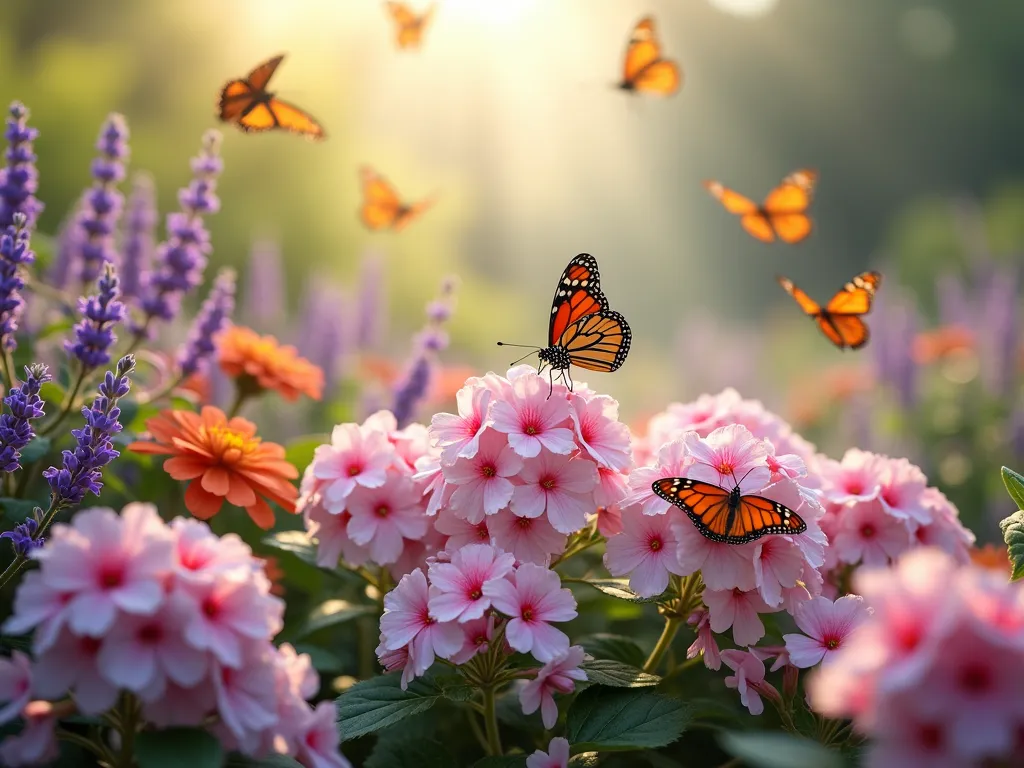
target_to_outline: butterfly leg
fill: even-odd
[[[553,373],[554,369],[549,367],[549,394],[547,398],[549,400],[553,393]]]
[[[568,369],[564,369],[561,374],[564,381],[566,385],[570,392],[573,392],[573,382],[570,375]]]

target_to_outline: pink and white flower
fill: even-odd
[[[630,575],[630,588],[642,597],[650,597],[660,594],[667,588],[670,574],[680,575],[683,570],[678,561],[677,552],[678,541],[673,531],[672,523],[675,517],[672,513],[652,516],[644,515],[638,506],[631,506],[622,513],[622,532],[608,539],[604,561],[605,566],[613,576]]]
[[[621,472],[628,471],[631,465],[629,428],[618,420],[618,403],[610,397],[602,395],[589,397],[577,393],[569,395],[570,415],[580,448],[602,467]]]
[[[868,610],[860,596],[846,595],[833,602],[827,598],[819,596],[797,606],[793,616],[802,634],[787,634],[783,636],[791,664],[799,668],[808,668],[834,657],[857,627],[867,618]]]
[[[453,554],[450,563],[436,563],[429,567],[430,582],[435,591],[429,600],[430,613],[440,621],[455,621],[464,622],[481,618],[491,605],[491,600],[484,594],[488,584],[504,578],[512,571],[515,561],[514,555],[497,551],[492,545],[475,545],[465,546]]]
[[[475,524],[470,523],[449,509],[444,509],[439,513],[435,522],[435,528],[438,532],[447,536],[445,550],[449,552],[454,552],[470,544],[486,544],[492,540],[488,525],[493,523],[493,519],[485,518]]]
[[[32,680],[31,661],[28,656],[19,651],[14,651],[10,658],[0,658],[0,705],[0,724],[7,723],[20,715],[25,706],[29,703],[31,696]]]
[[[511,479],[518,475],[523,468],[522,460],[507,443],[504,435],[488,428],[481,434],[478,448],[473,457],[460,459],[447,468],[444,475],[446,482],[456,486],[450,498],[450,506],[469,522],[478,523],[487,515],[493,515],[508,505],[512,499],[515,486]]]
[[[726,687],[738,690],[741,702],[753,716],[760,715],[764,712],[763,696],[779,699],[778,693],[773,686],[765,681],[765,667],[763,661],[754,654],[748,651],[729,649],[721,653],[722,661],[736,673],[725,678]]]
[[[710,613],[710,625],[713,632],[721,633],[731,628],[735,643],[742,646],[753,645],[765,635],[765,628],[758,614],[774,612],[772,608],[766,604],[755,589],[745,592],[739,589],[717,591],[705,590],[702,597]]]
[[[540,709],[545,729],[552,729],[557,721],[558,712],[553,693],[570,694],[575,690],[575,681],[587,681],[587,674],[580,667],[586,655],[582,646],[572,646],[566,651],[560,654],[539,669],[535,678],[529,681],[520,689],[519,698],[523,713],[528,715]]]
[[[688,624],[696,627],[696,638],[687,651],[687,658],[691,659],[701,654],[705,665],[708,669],[717,670],[721,667],[721,657],[718,645],[710,626],[710,613],[704,608],[695,611],[687,619]]]
[[[47,764],[57,758],[59,753],[55,732],[57,719],[52,712],[52,705],[48,702],[32,702],[33,706],[37,704],[43,705],[38,713],[26,713],[24,726],[19,734],[6,737],[0,745],[0,763],[11,768]]]
[[[347,509],[352,515],[347,528],[348,534],[355,544],[367,547],[374,562],[381,565],[396,562],[402,553],[404,539],[418,540],[427,533],[428,524],[411,481],[408,477],[394,473],[389,476],[386,483],[376,488],[361,487],[352,491],[347,501]]]
[[[547,663],[569,648],[568,637],[550,623],[569,621],[577,616],[576,602],[570,590],[562,588],[558,574],[544,567],[524,562],[510,579],[491,581],[484,590],[495,608],[510,618],[506,630],[506,639],[512,648],[522,653],[531,653],[539,661]]]
[[[730,489],[738,485],[744,494],[753,493],[765,487],[772,477],[767,462],[768,451],[763,440],[758,440],[744,427],[737,424],[716,429],[703,439],[695,432],[687,433],[683,438],[687,451],[694,461],[687,471],[686,477]]]
[[[495,545],[505,551],[512,553],[518,561],[546,566],[554,555],[564,551],[567,539],[566,535],[556,531],[546,517],[519,517],[509,510],[505,510],[486,520]]]
[[[549,743],[547,752],[538,749],[529,756],[526,761],[526,768],[568,768],[570,753],[570,746],[568,741],[561,737],[554,737]]]
[[[844,511],[839,520],[833,543],[836,554],[840,562],[852,564],[863,563],[869,566],[884,565],[908,549],[911,544],[910,533],[906,522],[888,514],[880,501],[876,498],[869,501],[857,503]]]
[[[408,645],[415,675],[421,675],[433,664],[435,657],[448,658],[460,650],[463,644],[463,634],[458,625],[450,622],[440,622],[430,613],[429,604],[431,594],[423,570],[417,569],[403,577],[395,589],[386,594],[384,604],[385,609],[381,619],[381,630],[384,648],[393,652]]]
[[[322,701],[312,711],[308,711],[301,723],[296,738],[298,746],[296,758],[305,768],[351,768],[351,764],[338,750],[338,742],[337,711],[332,701]]]
[[[559,532],[569,534],[586,526],[588,516],[597,510],[593,500],[593,491],[599,478],[595,463],[589,461],[545,452],[525,463],[519,477],[522,484],[516,487],[512,496],[511,509],[517,516],[534,518],[545,514],[553,527]]]
[[[524,458],[537,457],[543,449],[555,454],[570,454],[576,447],[573,432],[568,426],[570,419],[569,406],[564,397],[549,397],[549,385],[543,378],[535,374],[525,374],[516,378],[511,385],[511,398],[497,401],[491,406],[492,427],[508,436],[508,443],[517,454]]]
[[[453,464],[459,458],[473,459],[478,449],[480,438],[488,423],[488,413],[493,396],[493,392],[482,386],[474,386],[468,383],[456,393],[457,414],[442,413],[434,415],[431,421],[430,432],[436,445],[442,449],[441,458],[447,464]]]
[[[344,509],[346,499],[357,487],[368,488],[378,488],[386,482],[388,469],[393,466],[397,457],[386,433],[380,430],[368,429],[350,423],[335,426],[330,444],[321,445],[315,450],[312,466],[312,476],[320,482],[325,507],[334,514]]]

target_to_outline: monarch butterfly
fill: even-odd
[[[756,495],[742,495],[739,483],[731,490],[707,483],[686,478],[670,477],[655,481],[651,487],[658,496],[683,510],[703,536],[713,541],[736,545],[747,543],[768,534],[800,534],[808,528],[803,519],[781,503]]]
[[[741,226],[755,238],[764,242],[773,242],[776,237],[787,243],[794,244],[803,240],[812,232],[812,222],[806,212],[811,203],[818,174],[815,170],[802,169],[794,172],[783,179],[782,183],[768,194],[763,203],[759,206],[749,199],[713,180],[704,181],[704,186],[715,198],[719,200],[728,212],[741,216]]]
[[[865,272],[856,276],[834,295],[823,309],[787,278],[778,277],[778,282],[794,299],[803,311],[815,320],[818,326],[828,339],[840,349],[857,349],[865,345],[869,338],[869,329],[860,317],[870,311],[873,298],[882,278],[878,272]]]
[[[389,229],[399,232],[420,216],[426,210],[434,204],[434,199],[430,198],[415,204],[403,203],[392,185],[382,176],[369,167],[364,166],[360,171],[364,201],[360,211],[361,220],[371,230]]]
[[[433,14],[435,6],[431,5],[423,13],[418,15],[403,3],[390,1],[385,3],[386,8],[396,26],[396,44],[399,49],[414,49],[420,46],[423,33]]]
[[[275,129],[282,129],[301,134],[313,139],[322,139],[325,135],[323,128],[313,117],[297,107],[276,98],[274,94],[265,89],[284,56],[279,55],[256,67],[245,78],[230,81],[222,88],[219,104],[219,119],[225,122],[232,122],[245,132],[257,132]]]
[[[572,391],[572,382],[568,372],[570,364],[593,371],[610,372],[617,370],[625,360],[631,344],[631,331],[625,319],[620,313],[609,310],[609,304],[600,287],[600,275],[596,259],[588,254],[579,254],[571,260],[563,272],[555,292],[549,321],[548,348],[536,348],[541,364],[538,373],[542,372],[546,364],[550,367],[551,392],[553,389],[553,372],[558,371]],[[498,342],[499,346],[524,346]]]
[[[682,80],[680,69],[676,62],[662,58],[660,45],[657,38],[654,19],[650,17],[644,17],[634,27],[627,46],[624,63],[623,78],[617,87],[630,92],[646,92],[666,96],[671,95],[677,91]]]

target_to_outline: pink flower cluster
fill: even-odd
[[[1007,583],[1003,575],[973,566],[961,566],[952,555],[936,548],[919,548],[904,554],[892,568],[862,568],[854,574],[854,584],[873,612],[829,663],[824,665],[809,681],[808,690],[811,707],[827,716],[853,718],[856,728],[874,741],[866,764],[878,768],[950,765],[978,765],[1019,757],[1024,751],[1024,702],[1019,694],[1024,684],[1024,588],[1018,583]]]
[[[47,544],[31,554],[40,567],[26,575],[15,596],[13,615],[2,626],[5,633],[22,634],[34,630],[30,687],[33,694],[52,701],[70,693],[80,713],[97,716],[114,706],[121,691],[131,692],[140,700],[143,719],[159,727],[200,726],[216,715],[213,730],[226,746],[257,757],[283,750],[311,768],[343,768],[349,764],[339,753],[333,705],[327,702],[312,710],[306,702],[319,690],[319,681],[307,655],[299,655],[288,645],[276,648],[270,640],[282,627],[283,601],[273,596],[261,562],[237,536],[215,537],[206,524],[189,518],[163,523],[152,505],[137,503],[126,506],[121,514],[99,507],[78,512],[70,525],[56,525]],[[52,744],[53,723],[29,718],[26,730],[0,747],[6,765],[35,762]],[[22,712],[28,688],[25,657],[0,663],[0,681],[14,673],[21,682],[0,717],[8,720]],[[48,728],[50,743],[38,736]]]
[[[528,653],[543,665],[523,688],[519,697],[527,715],[541,708],[545,726],[553,727],[557,714],[552,693],[572,693],[575,680],[586,680],[586,674],[578,668],[583,660],[583,648],[570,646],[568,637],[553,624],[572,620],[577,615],[575,599],[554,571],[531,562],[517,564],[513,556],[488,544],[470,544],[447,556],[438,557],[429,564],[426,575],[419,567],[403,577],[395,589],[385,596],[378,658],[388,671],[402,669],[402,688],[417,676],[423,675],[438,657],[460,665],[468,663],[479,654],[489,652],[496,637],[502,642],[502,653]]]
[[[431,482],[430,511],[440,510],[437,529],[450,536],[448,550],[455,549],[470,541],[490,541],[520,561],[545,565],[565,548],[566,536],[585,527],[599,508],[615,505],[625,493],[627,474],[632,464],[629,429],[618,421],[618,404],[610,397],[598,394],[578,383],[572,393],[562,384],[552,385],[525,364],[509,370],[507,379],[492,373],[468,380],[457,396],[458,414],[436,414],[430,426],[431,439],[440,450],[439,460],[420,475]]]
[[[714,429],[704,438],[694,430],[658,448],[653,465],[633,470],[628,480],[633,493],[623,501],[622,532],[608,539],[604,564],[615,577],[629,575],[631,588],[642,596],[655,596],[666,588],[670,574],[685,576],[701,571],[707,614],[695,616],[700,646],[693,653],[704,651],[705,662],[717,668],[718,655],[713,635],[731,629],[736,645],[754,645],[766,632],[759,615],[793,608],[821,592],[821,579],[818,569],[824,562],[827,541],[817,522],[823,513],[815,492],[802,484],[807,472],[800,456],[775,454],[771,441],[755,437],[745,426],[733,425]],[[738,484],[742,493],[760,495],[780,502],[802,516],[808,529],[800,535],[770,535],[739,546],[716,542],[704,537],[682,511],[654,494],[650,485],[660,477],[688,477],[729,489]]]
[[[426,557],[444,545],[444,536],[436,532],[427,514],[427,501],[423,498],[429,482],[417,476],[417,464],[429,459],[431,454],[425,427],[415,423],[399,431],[394,417],[389,411],[381,411],[369,417],[362,425],[348,423],[335,426],[330,444],[320,445],[303,477],[298,508],[304,515],[307,530],[318,542],[317,561],[322,567],[335,568],[341,558],[350,568],[369,564],[391,566],[392,575],[397,578],[423,563]]]
[[[820,476],[826,511],[821,523],[831,543],[826,560],[826,568],[831,570],[843,565],[885,566],[912,547],[924,545],[940,547],[960,562],[968,561],[968,552],[975,539],[974,535],[959,522],[957,509],[939,490],[928,486],[926,477],[920,469],[905,459],[897,459],[851,448],[839,462],[819,455],[813,463],[814,471]]]

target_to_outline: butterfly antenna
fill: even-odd
[[[736,487],[739,487],[743,481],[748,476],[751,471],[757,467],[751,467],[737,482],[734,471],[731,472],[733,479],[736,484]]]
[[[540,348],[528,345],[512,344],[498,341],[497,346],[507,346],[525,348],[533,350],[522,357],[510,363],[510,366],[514,366],[523,360],[540,351]]]

